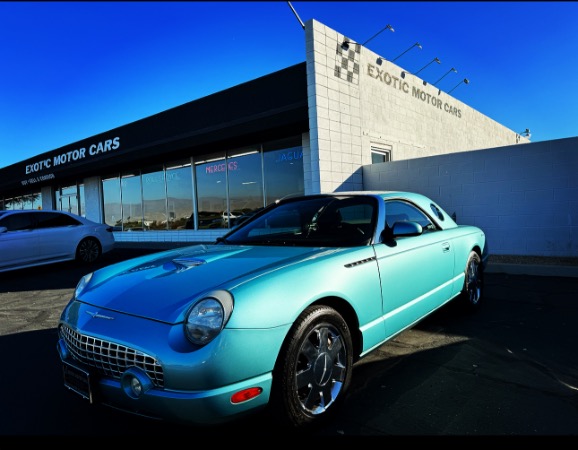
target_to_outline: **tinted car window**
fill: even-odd
[[[296,201],[290,200],[272,207],[254,219],[242,224],[231,233],[225,236],[225,242],[237,244],[270,245],[331,246],[353,246],[368,245],[374,233],[376,217],[375,198],[321,196],[302,199]]]
[[[418,208],[406,202],[400,201],[390,201],[386,203],[386,220],[389,227],[391,228],[396,221],[411,221],[419,223],[422,226],[423,230],[435,230],[436,228],[429,218]]]
[[[0,219],[0,226],[6,227],[8,231],[19,231],[31,229],[33,226],[33,220],[32,213],[20,213],[8,215]]]
[[[66,215],[53,212],[38,212],[37,215],[37,228],[49,228],[69,226],[75,226],[81,223],[71,217]]]

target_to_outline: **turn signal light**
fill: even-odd
[[[263,389],[259,387],[253,387],[251,388],[245,389],[236,393],[232,395],[231,400],[232,403],[235,404],[241,403],[252,399],[260,395],[263,391]]]

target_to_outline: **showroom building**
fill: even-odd
[[[66,210],[115,227],[116,241],[210,242],[226,232],[239,219],[285,195],[364,189],[363,169],[375,164],[530,143],[528,138],[507,128],[432,85],[315,20],[305,23],[305,62],[299,64],[82,140],[0,169],[0,209],[44,208]]]

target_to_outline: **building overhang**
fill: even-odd
[[[306,67],[305,62],[290,67],[114,129],[107,131],[9,166],[0,170],[0,191],[5,198],[39,190],[42,186],[76,181],[85,177],[141,168],[145,166],[225,149],[237,148],[271,139],[303,133],[309,130]]]

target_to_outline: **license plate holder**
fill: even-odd
[[[93,397],[91,385],[91,376],[89,372],[63,361],[63,366],[62,364],[64,383],[65,387],[71,390],[90,402],[93,403]]]

